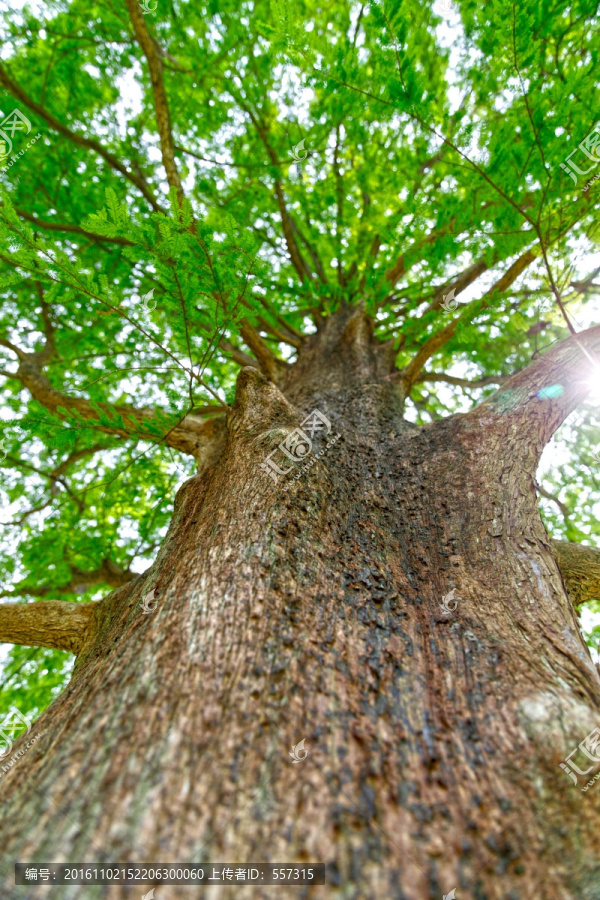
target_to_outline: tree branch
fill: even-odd
[[[241,328],[241,336],[252,352],[259,364],[261,371],[272,381],[277,383],[288,368],[287,364],[275,356],[257,331],[246,321],[244,321]]]
[[[433,243],[448,232],[453,225],[453,220],[446,228],[436,232],[433,232],[423,239],[410,247],[400,255],[394,264],[385,272],[385,278],[393,287],[398,281],[420,257],[413,258],[409,264],[408,260],[425,247]],[[371,255],[375,255],[378,249],[373,253],[376,244],[372,244]],[[375,238],[379,243],[379,237]]]
[[[282,342],[294,347],[296,349],[300,349],[302,345],[303,341],[295,336],[292,332],[288,331],[287,327],[284,322],[285,332],[275,326],[264,317],[260,315],[257,315],[257,320],[262,329],[273,338],[279,342]]]
[[[12,352],[16,355],[19,360],[23,360],[27,358],[27,353],[15,345],[11,342],[4,338],[0,337],[0,347],[4,347]],[[16,377],[9,373],[6,373],[8,377]]]
[[[327,284],[327,279],[322,262],[318,254],[316,249],[296,223],[290,216],[290,223],[294,233],[298,235],[300,239],[307,249],[313,264],[314,269],[322,283]]]
[[[335,130],[336,136],[333,155],[333,168],[336,185],[335,189],[336,197],[336,207],[335,236],[337,260],[337,269],[338,283],[341,287],[345,287],[345,279],[342,264],[343,247],[342,242],[343,210],[344,195],[343,180],[341,173],[339,162],[340,138],[340,125],[338,124]]]
[[[23,645],[56,649],[78,654],[91,633],[94,625],[95,604],[60,601],[41,601],[28,603],[8,603],[0,604],[0,641]]]
[[[563,421],[585,398],[600,377],[600,324],[577,334],[553,346],[524,369],[512,376],[503,386],[465,416],[465,420],[472,423],[485,418],[486,427],[502,427],[508,434],[520,430],[527,445],[536,445],[539,454]]]
[[[569,597],[576,608],[587,601],[600,601],[600,549],[580,544],[564,541],[552,540],[551,544]]]
[[[294,233],[296,229],[287,209],[280,181],[278,179],[275,183],[275,194],[278,208],[280,213],[284,235],[292,263],[302,282],[306,277],[312,279],[313,275],[311,270],[300,252]]]
[[[50,585],[45,585],[34,587],[27,586],[22,583],[18,584],[13,590],[0,593],[0,597],[10,597],[21,596],[42,597],[57,590],[63,593],[79,593],[94,585],[107,585],[113,589],[128,583],[139,576],[129,570],[124,570],[107,557],[96,570],[88,571],[82,570],[71,564],[71,580],[65,584],[56,586]]]
[[[258,360],[240,350],[232,344],[227,339],[221,339],[219,342],[219,346],[224,352],[230,356],[232,360],[242,367],[253,366],[251,367],[259,368]]]
[[[472,381],[467,379],[441,373],[433,373],[423,372],[415,379],[415,383],[428,382],[439,382],[461,387],[474,388],[478,388],[493,384],[502,384],[509,380],[511,376],[505,375],[486,376],[480,379]]]
[[[408,393],[425,364],[433,355],[453,338],[461,322],[469,321],[468,312],[453,319],[450,323],[427,339],[416,354],[400,375],[406,386],[406,392]],[[536,257],[534,251],[527,249],[509,268],[504,274],[489,290],[484,293],[482,298],[492,298],[496,293],[505,291]],[[490,305],[488,299],[478,310],[484,309]]]
[[[429,312],[440,308],[444,297],[452,288],[455,296],[461,293],[481,276],[485,272],[491,267],[485,261],[479,260],[455,277],[450,280],[447,285],[437,292],[437,296],[422,313],[423,316]]]
[[[30,222],[40,228],[45,230],[76,234],[94,241],[111,243],[126,246],[134,246],[133,242],[123,237],[108,237],[87,231],[79,226],[66,223],[62,223],[40,219],[24,210],[15,208],[18,215],[23,219]]]
[[[53,478],[57,478],[65,473],[71,465],[80,460],[101,451],[111,449],[108,445],[97,444],[90,447],[74,451],[50,473],[49,477]]]
[[[9,454],[5,459],[17,469],[21,466],[25,467],[27,470],[32,471],[44,478],[48,478],[50,482],[50,492],[51,496],[55,496],[57,492],[57,485],[60,485],[76,504],[81,512],[83,512],[85,505],[81,498],[74,493],[67,482],[64,476],[57,475],[53,472],[46,472],[30,463],[24,460],[13,457]],[[31,514],[45,508],[49,505],[50,499],[43,504],[27,511],[15,524],[20,524]]]
[[[156,119],[160,140],[163,163],[169,185],[176,189],[179,203],[183,202],[184,194],[175,160],[175,148],[172,133],[169,107],[163,79],[163,66],[162,59],[156,44],[150,35],[143,15],[137,0],[125,0],[132,25],[137,39],[148,62],[154,101]]]
[[[56,355],[55,330],[50,313],[50,307],[45,299],[43,287],[40,281],[36,281],[36,287],[41,308],[41,312],[43,323],[43,329],[45,337],[44,345],[42,349],[34,354],[37,361],[41,366],[45,365]]]
[[[18,100],[34,112],[53,129],[77,145],[94,150],[100,156],[116,171],[137,187],[155,211],[163,211],[154,198],[144,179],[127,169],[113,154],[106,150],[100,142],[72,131],[64,125],[43,107],[35,101],[11,78],[0,61],[0,83]]]
[[[557,505],[564,519],[568,521],[570,517],[570,512],[568,508],[558,497],[547,490],[536,481],[535,487],[539,495],[551,501]]]
[[[287,209],[280,180],[278,177],[275,181],[275,195],[278,209],[280,214],[284,236],[292,264],[302,282],[307,276],[309,280],[313,278],[313,274],[300,251],[295,236],[295,227]],[[264,146],[272,166],[281,166],[274,151],[270,145],[266,131],[260,120],[254,114],[250,107],[238,98],[238,102],[250,118]]]
[[[157,441],[157,435],[147,427],[158,419],[151,408],[139,408],[123,405],[98,404],[98,408],[93,407],[87,399],[71,396],[55,389],[48,378],[36,364],[34,354],[22,354],[18,370],[12,377],[18,379],[34,398],[49,411],[63,419],[69,418],[65,411],[78,413],[82,418],[93,421],[93,425],[98,431],[128,438],[136,437],[151,441]],[[166,445],[195,457],[200,464],[209,465],[221,451],[225,436],[225,416],[211,417],[207,419],[188,414],[162,438]],[[113,420],[114,424],[98,421],[100,413]],[[116,416],[120,417],[123,423],[114,422]]]

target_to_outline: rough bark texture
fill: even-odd
[[[552,545],[569,597],[576,607],[587,601],[600,601],[600,550],[589,546],[563,541],[552,541]]]
[[[39,603],[8,603],[0,605],[0,640],[28,646],[40,646],[63,650],[78,654],[86,641],[90,640],[92,636],[94,616],[94,604],[86,603],[82,604],[60,601],[46,601]]]
[[[457,900],[596,900],[600,895],[600,787],[582,795],[558,765],[600,721],[600,685],[537,509],[534,474],[541,447],[560,417],[559,402],[530,392],[517,378],[476,411],[418,428],[402,419],[402,381],[393,378],[393,347],[374,343],[370,321],[358,310],[343,310],[310,339],[278,388],[255,369],[243,369],[222,455],[213,467],[180,488],[168,537],[146,577],[119,588],[96,606],[96,631],[79,656],[71,684],[35,725],[42,736],[1,781],[5,897],[29,897],[29,888],[11,888],[13,861],[326,861],[329,884],[310,888],[212,888],[211,898],[372,898],[376,900],[439,900],[456,887]],[[339,439],[298,480],[269,478],[259,464],[315,407],[329,419]],[[44,895],[50,899],[139,897],[143,889],[51,887]],[[198,896],[198,888],[159,887],[155,900]],[[309,755],[296,765],[288,753],[303,738]],[[145,615],[140,603],[151,590],[157,609]]]

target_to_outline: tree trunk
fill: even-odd
[[[539,452],[565,411],[530,395],[519,380],[473,411],[418,428],[402,418],[404,383],[393,374],[393,348],[375,342],[367,316],[346,308],[324,324],[277,386],[255,369],[242,369],[224,450],[215,465],[180,488],[168,537],[149,572],[95,604],[95,625],[78,658],[72,682],[33,727],[42,736],[0,781],[4,803],[0,829],[7,897],[39,896],[29,888],[13,888],[13,861],[217,862],[327,862],[326,887],[211,888],[213,898],[373,898],[377,900],[440,900],[455,887],[457,900],[600,898],[600,787],[582,792],[558,765],[600,721],[600,682],[579,629],[536,504],[534,478]],[[331,435],[315,433],[311,467],[303,472],[278,450],[272,459],[293,472],[273,478],[260,463],[315,408],[331,423]],[[143,888],[60,887],[40,895],[50,898],[139,897]],[[199,896],[198,889],[161,885],[155,900]],[[297,764],[290,751],[303,740],[308,755]]]

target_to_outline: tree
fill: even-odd
[[[541,453],[561,424],[599,382],[600,326],[593,326],[596,166],[600,159],[593,109],[595,61],[591,3],[453,5],[442,12],[414,2],[239,3],[88,4],[55,0],[40,14],[29,9],[5,14],[0,81],[7,150],[1,220],[4,489],[11,505],[5,523],[0,639],[13,644],[4,696],[36,716],[37,741],[1,777],[6,895],[31,896],[12,884],[14,861],[326,861],[329,882],[309,896],[419,900],[456,891],[459,898],[597,897],[599,792],[585,786],[598,767],[594,730],[600,727],[600,680],[578,625],[577,606],[599,602],[595,515],[581,504],[594,487],[593,449],[600,433],[593,409],[584,410],[566,487],[558,470],[543,486],[535,480]],[[131,896],[117,886],[85,888],[86,898]],[[81,897],[81,888],[55,886],[47,897]],[[545,528],[538,509],[539,495],[555,507]],[[263,897],[268,889],[237,887],[235,896]],[[161,886],[160,900],[182,896],[182,888]],[[308,896],[280,886],[278,897]]]

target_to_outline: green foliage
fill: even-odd
[[[194,460],[166,446],[166,436],[187,413],[232,402],[237,370],[230,349],[248,352],[240,337],[241,319],[248,319],[282,357],[294,359],[295,349],[280,334],[314,330],[313,310],[329,316],[344,302],[365,302],[381,338],[395,340],[400,367],[457,315],[460,324],[427,366],[430,371],[470,378],[509,374],[567,332],[550,285],[550,273],[572,318],[583,326],[592,322],[598,292],[571,288],[596,267],[598,182],[585,194],[560,166],[595,125],[595,77],[599,51],[593,25],[595,6],[590,0],[477,4],[464,0],[446,6],[407,0],[316,3],[312,0],[220,0],[162,3],[143,20],[160,50],[177,166],[185,198],[167,187],[149,70],[122,5],[49,0],[41,12],[28,6],[1,14],[3,68],[39,104],[75,136],[74,140],[54,129],[45,118],[0,88],[2,116],[21,108],[40,140],[15,132],[13,154],[26,150],[4,173],[0,212],[0,364],[3,399],[0,459],[3,497],[0,572],[5,596],[86,601],[103,596],[108,584],[77,585],[72,572],[96,572],[105,560],[138,573],[150,564],[167,529],[175,488],[194,472]],[[598,542],[598,413],[592,407],[567,423],[544,470],[543,484],[569,511],[566,521],[553,500],[541,504],[549,528],[568,539]],[[67,654],[14,647],[7,662],[0,711],[14,703],[24,712],[42,710],[67,678]],[[467,409],[495,387],[471,389],[424,381],[413,390],[407,415],[419,422]],[[64,396],[54,407],[32,397],[15,376],[19,359],[10,346],[41,353],[49,334],[55,349],[43,365],[48,388]],[[513,284],[483,297],[521,253],[542,243],[546,251]],[[477,261],[489,267],[448,312],[435,303]],[[294,239],[312,276],[295,271],[282,225],[282,199]],[[68,400],[89,400],[93,415]]]
[[[12,647],[4,664],[3,682],[0,688],[0,708],[5,714],[11,707],[15,707],[32,721],[59,695],[69,678],[73,667],[74,657],[69,654],[42,648]]]

